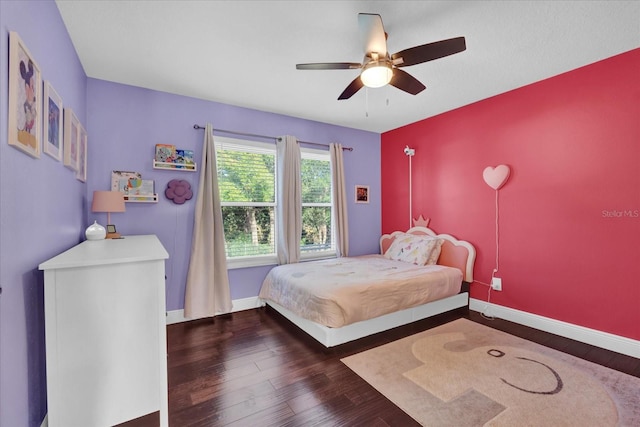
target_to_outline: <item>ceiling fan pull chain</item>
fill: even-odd
[[[365,87],[365,117],[369,118],[368,105],[369,107],[368,98],[368,87]]]

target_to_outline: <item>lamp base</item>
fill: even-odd
[[[87,240],[101,240],[105,239],[106,231],[104,227],[97,223],[95,220],[94,223],[86,229],[85,234]]]
[[[117,233],[115,225],[109,223],[106,227],[106,239],[112,239],[119,238],[121,237],[120,233]]]

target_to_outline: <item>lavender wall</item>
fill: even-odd
[[[156,143],[173,144],[180,148],[195,150],[196,163],[200,164],[203,130],[193,130],[193,125],[211,123],[216,128],[273,136],[289,134],[303,140],[322,143],[338,142],[355,149],[344,154],[347,186],[349,197],[350,254],[354,255],[377,252],[381,221],[380,186],[380,134],[373,133],[275,114],[165,93],[88,78],[87,89],[87,107],[89,136],[88,161],[89,191],[109,189],[111,170],[139,171],[144,179],[153,179],[160,197],[157,204],[127,203],[125,213],[112,214],[111,220],[122,234],[156,234],[170,254],[170,258],[166,263],[167,287],[167,310],[183,309],[184,294],[191,244],[195,198],[183,205],[175,205],[164,197],[163,192],[170,179],[187,179],[197,195],[198,173],[188,172],[156,170],[151,167]],[[233,299],[256,296],[263,278],[271,267],[257,267],[230,271],[231,293]],[[371,204],[355,204],[353,191],[356,184],[370,185]],[[106,222],[105,214],[88,214],[90,221]]]
[[[43,79],[49,80],[63,99],[64,106],[70,106],[81,121],[85,124],[86,78],[54,1],[0,1],[0,148],[0,284],[2,291],[0,300],[0,426],[39,426],[46,412],[46,383],[44,333],[43,274],[36,269],[40,263],[78,243],[84,231],[86,218],[83,207],[86,185],[76,180],[73,172],[51,157],[43,153],[39,159],[35,159],[7,144],[8,84],[9,31],[16,31],[40,66]]]
[[[192,130],[192,125],[210,122],[221,128],[271,135],[292,134],[303,140],[322,142],[338,142],[355,147],[354,151],[345,153],[350,210],[351,251],[354,255],[375,252],[380,231],[380,136],[376,134],[101,81],[86,78],[54,1],[0,1],[0,61],[0,283],[0,426],[39,426],[46,412],[46,380],[44,335],[43,274],[36,269],[40,263],[84,240],[84,229],[95,219],[105,224],[106,216],[91,214],[90,207],[92,190],[109,188],[111,169],[140,171],[145,179],[155,179],[158,193],[162,191],[171,178],[189,179],[196,191],[198,174],[152,170],[151,163],[155,143],[171,143],[183,148],[194,149],[199,163],[203,131]],[[48,80],[61,96],[65,107],[71,107],[89,133],[87,185],[76,180],[73,172],[44,153],[36,160],[7,144],[8,88],[9,31],[16,31],[39,64],[43,79]],[[183,308],[184,287],[191,243],[193,202],[178,207],[162,197],[157,205],[128,204],[126,213],[113,215],[112,220],[123,234],[157,234],[172,256],[167,262],[167,309],[172,310]],[[262,267],[231,271],[232,297],[236,299],[257,295],[260,283],[269,268]],[[353,205],[353,188],[355,184],[370,185],[372,202],[368,205]]]

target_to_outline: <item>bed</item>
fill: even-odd
[[[277,266],[269,272],[262,285],[259,295],[260,299],[326,347],[331,347],[468,305],[468,286],[473,280],[473,270],[476,254],[473,245],[447,234],[438,234],[426,227],[414,227],[406,232],[397,231],[380,237],[380,254],[322,260]]]

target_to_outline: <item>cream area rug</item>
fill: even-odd
[[[417,421],[424,426],[598,426],[640,426],[640,379],[595,364],[465,319],[459,319],[449,323],[385,345],[341,359],[347,366]]]

